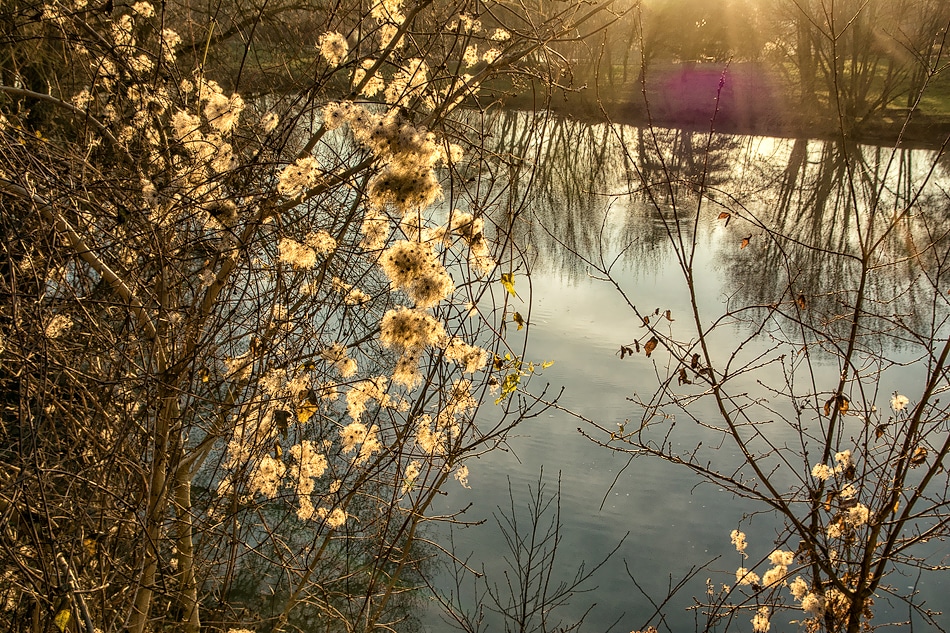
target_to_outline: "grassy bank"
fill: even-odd
[[[614,121],[634,125],[654,125],[740,134],[837,139],[844,137],[862,143],[939,149],[950,136],[950,80],[935,81],[928,85],[916,108],[901,107],[907,104],[906,96],[863,116],[839,119],[835,105],[829,101],[827,94],[817,93],[813,105],[804,105],[787,78],[761,64],[739,63],[731,64],[669,64],[652,69],[645,82],[639,76],[622,83],[593,82],[575,89],[558,89],[545,106],[559,113],[580,118],[601,119],[605,116]],[[495,96],[508,107],[535,108],[541,103],[538,96],[499,81],[493,85]]]

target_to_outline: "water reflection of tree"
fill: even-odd
[[[919,191],[918,184],[929,171],[934,158],[919,151],[904,150],[892,151],[873,147],[795,140],[784,163],[766,163],[762,171],[762,196],[744,207],[749,223],[738,222],[733,225],[735,241],[725,243],[721,253],[723,269],[741,305],[789,306],[789,311],[811,323],[833,324],[854,305],[863,242],[876,244],[882,264],[865,282],[872,319],[867,322],[870,332],[887,332],[889,321],[900,318],[905,325],[919,331],[933,315],[933,289],[943,279],[947,245],[946,195],[934,188]],[[753,249],[740,249],[739,234],[753,234]],[[860,231],[872,231],[870,238],[861,239]],[[906,212],[906,217],[895,224],[895,218]],[[758,239],[767,232],[770,239]]]
[[[604,126],[593,126],[582,122],[527,113],[508,113],[498,117],[494,126],[493,139],[499,148],[506,147],[511,157],[508,168],[515,174],[513,192],[514,196],[525,197],[530,188],[530,199],[526,200],[527,218],[513,226],[520,245],[536,253],[536,263],[545,268],[554,267],[576,272],[578,263],[572,252],[592,252],[600,247],[605,209],[604,199],[596,194],[606,191],[613,167],[607,159],[610,155],[609,132]]]
[[[265,622],[277,622],[294,590],[294,577],[304,574],[311,565],[319,544],[313,531],[284,504],[271,503],[256,509],[254,513],[264,518],[271,534],[281,534],[279,539],[269,538],[268,534],[252,531],[247,543],[249,550],[241,554],[234,551],[235,544],[226,540],[202,545],[221,556],[220,575],[233,580],[227,590],[218,596],[218,609],[208,608],[208,624],[218,624],[223,630],[236,613],[251,613]],[[373,541],[347,531],[348,538],[335,539],[322,553],[323,559],[313,572],[316,577],[341,579],[324,585],[321,597],[339,614],[358,618],[361,603],[373,590],[366,580],[377,566],[383,566],[387,575],[395,572],[396,562],[378,560],[373,550]],[[432,565],[432,550],[422,542],[407,542],[394,528],[389,535],[403,550],[406,557],[418,563],[418,568],[405,573],[387,611],[390,624],[398,624],[398,631],[412,633],[421,630],[420,616],[422,595],[408,588],[423,586],[422,570],[428,572]],[[338,622],[325,617],[321,606],[307,601],[288,620],[288,626],[296,630],[314,633],[336,633],[348,630]],[[199,490],[199,498],[211,491]],[[371,513],[370,507],[360,509]]]
[[[871,226],[883,265],[867,278],[865,290],[876,312],[868,327],[883,332],[895,318],[916,330],[933,315],[933,287],[942,280],[948,219],[943,212],[948,197],[935,187],[921,191],[918,184],[930,171],[937,157],[919,150],[892,151],[866,146],[807,140],[780,141],[667,129],[617,127],[612,134],[606,126],[541,114],[504,113],[492,120],[494,142],[508,151],[495,155],[499,165],[516,185],[512,191],[527,210],[510,225],[518,244],[533,253],[536,269],[559,271],[567,280],[585,274],[590,261],[598,268],[615,261],[626,268],[655,272],[672,256],[667,229],[673,221],[685,236],[697,230],[715,234],[716,225],[727,224],[717,252],[726,292],[735,304],[776,309],[782,327],[801,319],[813,326],[837,323],[854,304],[862,243],[856,232]],[[696,208],[704,209],[694,226]],[[741,248],[743,238],[750,237],[748,248]],[[894,218],[907,211],[905,219],[895,223]],[[729,223],[718,216],[728,212]],[[522,199],[531,186],[530,199]]]
[[[652,270],[658,266],[669,244],[662,222],[654,216],[652,203],[666,204],[674,214],[672,202],[680,194],[689,194],[708,184],[719,185],[727,181],[737,139],[724,135],[706,135],[684,130],[624,128],[616,135],[606,126],[543,114],[502,113],[493,121],[493,138],[497,147],[507,151],[496,155],[498,164],[517,185],[512,192],[522,198],[530,187],[531,197],[523,202],[530,219],[515,223],[512,229],[522,247],[535,251],[535,264],[546,270],[559,270],[567,279],[583,273],[586,263],[577,254],[609,262],[623,250],[623,265]],[[629,187],[641,178],[650,186]],[[664,173],[676,174],[674,179],[665,179]],[[617,198],[618,192],[631,195]],[[620,145],[626,146],[627,152],[620,151]]]

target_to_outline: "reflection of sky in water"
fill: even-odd
[[[444,510],[474,503],[463,519],[489,523],[455,533],[458,554],[474,553],[468,564],[498,572],[505,552],[503,539],[490,519],[497,506],[506,507],[508,478],[521,508],[527,503],[527,487],[536,485],[542,466],[548,492],[553,491],[561,472],[562,541],[559,550],[559,579],[570,580],[579,564],[596,565],[630,532],[619,551],[587,586],[597,587],[560,612],[567,621],[581,616],[590,602],[598,603],[582,630],[626,632],[641,626],[654,609],[627,576],[628,569],[653,600],[662,601],[671,582],[675,585],[691,568],[721,556],[689,584],[664,610],[673,631],[696,629],[696,612],[686,612],[693,596],[702,597],[707,577],[717,585],[733,582],[735,570],[771,553],[779,526],[771,515],[759,515],[752,523],[742,522],[745,513],[763,509],[700,480],[685,469],[649,457],[633,459],[595,445],[577,433],[583,422],[560,411],[552,410],[519,426],[507,452],[496,451],[470,463],[472,491],[451,488]],[[628,427],[638,425],[641,409],[627,398],[649,399],[657,386],[657,372],[666,377],[668,353],[657,349],[652,360],[639,355],[620,360],[618,350],[646,332],[612,285],[596,278],[584,264],[573,259],[534,226],[526,235],[538,253],[532,278],[531,328],[526,358],[533,361],[554,360],[555,364],[531,381],[531,392],[554,394],[566,387],[558,403],[609,428],[629,418]],[[559,239],[575,244],[602,245],[608,262],[625,242],[631,245],[614,270],[617,280],[642,313],[671,309],[672,324],[659,316],[661,327],[688,339],[692,315],[682,275],[659,230],[645,231],[642,206],[616,201],[605,224],[606,199],[593,203],[565,196],[562,205],[582,204],[568,226],[558,214],[575,212],[537,207],[534,214]],[[697,296],[704,328],[723,312],[727,301],[745,304],[783,295],[774,278],[757,272],[777,263],[762,259],[775,255],[757,244],[741,252],[737,245],[748,229],[706,221],[700,225],[695,263]],[[793,141],[741,139],[723,145],[732,152],[719,181],[731,178],[733,188],[758,189],[760,201],[772,200],[768,187],[779,182],[763,161],[789,161]],[[898,366],[885,371],[873,402],[886,413],[891,392],[919,393],[924,368]],[[774,442],[796,445],[797,434],[767,411],[787,412],[789,405],[776,398],[749,414]],[[681,450],[718,440],[714,434],[677,414],[671,440]],[[729,383],[731,392],[763,395],[757,380],[780,381],[780,367],[775,365]],[[739,325],[727,324],[711,337],[713,359],[730,354],[746,331]],[[830,389],[837,379],[838,366],[816,352],[813,356],[819,390]],[[918,589],[933,608],[947,607],[940,577],[924,577]],[[748,534],[750,560],[742,561],[729,543],[729,532],[738,526]],[[883,598],[878,601],[878,621],[907,618],[907,609]],[[707,453],[726,472],[740,457],[728,446]],[[700,400],[689,412],[704,421],[718,418],[711,401]],[[741,358],[750,359],[768,348],[762,341],[745,346]],[[778,631],[799,615],[790,610],[772,619]],[[799,350],[774,343],[773,356],[795,357]],[[898,362],[912,361],[913,353],[898,349],[887,354]],[[814,144],[804,154],[812,164],[821,158],[822,148]],[[904,591],[915,579],[894,576],[889,582]],[[558,195],[545,195],[543,182],[537,204],[557,204]],[[862,420],[847,417],[848,433],[859,433]],[[950,555],[945,544],[929,543],[939,558]],[[584,172],[583,147],[575,152],[577,171]],[[751,617],[739,619],[738,630],[748,630]],[[924,166],[933,157],[923,152],[915,159]],[[790,216],[788,227],[809,219]],[[790,475],[779,483],[786,487],[796,484]],[[475,597],[467,594],[462,601],[471,608]],[[818,258],[810,263],[820,267],[830,264]],[[819,282],[828,270],[815,270]],[[492,416],[491,404],[479,415]],[[653,420],[661,428],[672,420]],[[529,310],[516,302],[512,309]],[[564,234],[587,231],[585,236]]]
[[[623,615],[617,631],[639,627],[652,610],[626,575],[625,564],[655,600],[663,597],[671,573],[676,581],[694,564],[701,564],[723,553],[728,563],[718,562],[712,566],[724,572],[724,582],[739,563],[737,555],[729,553],[729,532],[750,505],[734,500],[718,487],[706,484],[694,489],[698,480],[687,471],[656,460],[642,458],[634,460],[593,445],[576,431],[580,421],[557,410],[523,424],[511,443],[511,453],[496,452],[470,464],[472,492],[451,491],[449,502],[457,506],[471,499],[475,504],[466,519],[487,518],[496,505],[506,505],[507,477],[523,505],[528,485],[535,485],[542,466],[549,491],[555,489],[557,474],[561,470],[563,539],[559,552],[561,577],[568,580],[579,564],[596,565],[630,532],[629,538],[589,585],[599,589],[577,597],[573,608],[564,611],[564,618],[579,617],[590,601],[600,605],[588,618],[589,630],[603,630]],[[567,386],[559,404],[601,422],[616,423],[630,417],[633,407],[625,398],[640,389],[652,390],[651,362],[641,356],[621,361],[615,351],[632,337],[637,327],[628,310],[608,284],[580,279],[566,286],[555,275],[542,275],[534,279],[534,303],[528,357],[540,360],[555,358],[557,362],[531,383],[536,392],[541,382]],[[489,570],[499,568],[503,542],[491,523],[456,534],[461,553],[472,549]],[[638,285],[638,293],[649,305],[670,306],[676,316],[681,310],[661,278]],[[669,623],[691,627],[691,616],[680,608],[692,593],[701,592],[709,572],[704,572],[671,610]],[[765,548],[772,538],[750,538]]]
[[[674,585],[695,566],[722,556],[697,576],[666,609],[672,630],[694,630],[693,613],[685,610],[693,595],[701,596],[707,577],[720,584],[732,582],[735,568],[744,563],[729,545],[729,532],[737,527],[744,513],[759,509],[753,503],[734,498],[714,484],[702,483],[686,470],[649,457],[629,458],[594,445],[576,431],[583,423],[563,412],[552,411],[524,423],[510,443],[510,452],[495,452],[470,463],[472,491],[451,488],[446,507],[461,507],[470,501],[475,505],[463,517],[467,520],[489,519],[487,524],[456,532],[455,541],[460,554],[475,553],[468,564],[496,571],[503,569],[504,543],[490,516],[498,506],[507,507],[506,492],[509,478],[519,507],[526,506],[528,486],[535,486],[542,466],[548,492],[553,491],[561,471],[563,540],[559,550],[559,577],[568,581],[581,562],[590,567],[601,560],[630,532],[622,547],[588,585],[598,589],[575,598],[573,607],[562,611],[563,618],[579,617],[592,601],[598,604],[582,630],[605,631],[619,618],[615,631],[629,631],[640,626],[654,610],[626,575],[628,569],[655,601],[663,599],[672,575]],[[532,391],[539,392],[543,383],[566,388],[559,404],[609,426],[635,415],[635,407],[625,399],[636,391],[650,392],[656,383],[651,362],[641,356],[620,360],[616,350],[636,333],[636,322],[610,286],[599,281],[579,279],[568,285],[555,275],[540,275],[533,280],[534,304],[527,357],[536,360],[556,359],[556,363],[532,381]],[[636,284],[636,295],[645,305],[672,306],[673,315],[685,314],[662,276]],[[751,556],[768,556],[773,546],[776,524],[771,516],[760,516],[751,528],[744,522]],[[933,605],[943,597],[938,577],[921,585]],[[739,457],[728,447],[718,452],[716,459],[735,464]],[[721,293],[713,282],[704,287],[705,300],[716,301]],[[703,432],[692,429],[680,447],[689,448]],[[914,382],[905,369],[894,389]],[[880,394],[879,406],[887,408],[888,392]],[[950,554],[945,546],[934,543],[935,551]],[[677,424],[690,428],[686,419]],[[653,355],[662,363],[660,351]]]

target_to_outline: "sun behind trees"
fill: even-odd
[[[256,630],[366,630],[410,626],[413,598],[434,552],[423,536],[430,502],[448,486],[469,484],[465,458],[493,448],[533,405],[520,397],[509,398],[476,426],[474,412],[495,387],[521,379],[520,353],[504,342],[508,294],[498,280],[522,266],[506,227],[487,222],[491,210],[513,222],[519,211],[503,193],[508,183],[483,175],[503,159],[484,148],[478,113],[458,106],[478,103],[481,84],[504,73],[509,86],[527,86],[550,71],[549,41],[581,37],[603,7],[571,7],[541,16],[517,3],[376,1],[307,6],[280,2],[256,8],[235,4],[214,15],[177,3],[96,6],[74,2],[4,3],[0,102],[3,299],[0,308],[0,389],[3,395],[0,489],[0,620],[9,628],[64,631],[250,628]]]

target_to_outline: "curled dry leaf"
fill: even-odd
[[[828,492],[825,499],[824,506],[826,511],[830,511],[831,507],[831,503],[836,496],[837,492],[832,490]]]
[[[749,236],[742,239],[740,247],[740,250],[746,248],[750,243],[752,235],[750,234]]]
[[[723,220],[725,220],[724,226],[727,227],[729,222],[731,218],[731,214],[727,212],[721,212],[718,217],[718,219]]]
[[[678,380],[678,384],[681,385],[688,384],[692,384],[691,380],[687,377],[686,367],[681,367],[679,371]]]
[[[825,416],[830,416],[832,407],[835,407],[843,414],[847,413],[850,407],[850,402],[847,396],[841,395],[837,395],[827,400],[823,408]]]
[[[656,337],[652,337],[644,346],[644,350],[647,357],[650,357],[652,353],[656,348],[659,342]]]

